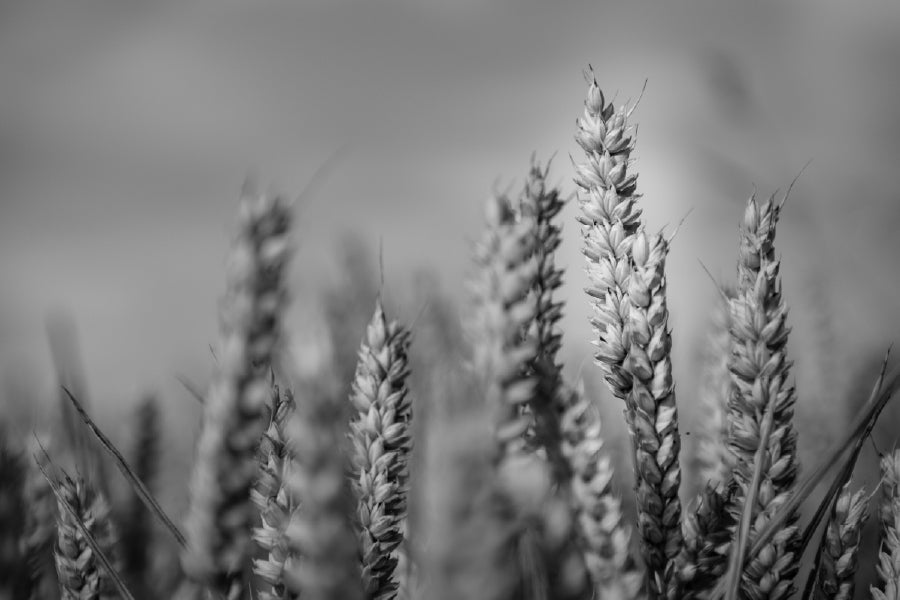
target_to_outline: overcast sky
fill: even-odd
[[[636,157],[646,217],[653,228],[676,223],[692,208],[668,262],[677,370],[690,377],[692,355],[714,292],[698,260],[724,281],[733,274],[741,207],[755,184],[764,195],[784,186],[811,159],[784,214],[777,245],[784,258],[785,288],[800,339],[815,339],[801,311],[822,294],[843,356],[900,339],[900,206],[900,4],[895,2],[737,1],[656,2],[415,0],[197,0],[193,1],[3,0],[0,14],[0,372],[33,372],[45,392],[51,388],[44,320],[49,311],[64,310],[76,319],[91,391],[101,401],[130,401],[147,388],[180,395],[173,372],[205,373],[216,334],[216,303],[224,287],[224,261],[241,183],[249,173],[291,196],[299,193],[319,165],[342,149],[334,171],[297,212],[298,251],[291,277],[300,298],[322,287],[342,232],[356,231],[374,250],[383,239],[387,282],[399,284],[414,267],[438,272],[446,290],[461,298],[470,240],[478,235],[483,201],[495,186],[520,185],[532,151],[543,160],[556,153],[552,175],[567,193],[573,191],[570,155],[578,156],[572,135],[586,89],[581,72],[591,63],[604,90],[624,101],[647,89],[633,118],[639,125]],[[588,353],[587,307],[574,205],[564,213],[566,241],[560,256],[567,269],[567,348],[576,361]],[[402,317],[412,320],[415,307],[401,306]]]

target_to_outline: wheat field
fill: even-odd
[[[520,189],[492,194],[484,205],[483,232],[473,244],[467,303],[461,319],[435,300],[427,328],[413,314],[400,318],[387,289],[379,288],[360,336],[345,317],[360,299],[346,290],[333,298],[331,361],[307,361],[287,351],[286,311],[294,295],[285,273],[299,247],[293,233],[304,212],[283,196],[244,187],[227,264],[211,384],[191,391],[203,414],[192,454],[187,513],[175,516],[159,498],[166,436],[159,402],[149,397],[138,406],[128,447],[118,448],[94,421],[91,405],[76,386],[61,386],[57,419],[41,431],[24,433],[7,421],[0,448],[0,598],[432,599],[513,600],[872,598],[900,600],[900,450],[884,450],[877,487],[859,486],[857,460],[897,386],[897,373],[888,355],[872,368],[878,376],[855,384],[868,397],[838,438],[810,464],[800,464],[793,359],[787,351],[792,319],[784,294],[775,227],[790,214],[791,183],[782,194],[752,194],[734,220],[734,275],[715,284],[719,298],[702,362],[701,421],[689,426],[681,417],[674,373],[673,338],[668,302],[666,258],[680,240],[678,225],[657,232],[646,223],[636,160],[635,104],[610,101],[589,68],[583,110],[576,120],[573,194],[552,183],[551,172],[560,165],[532,158]],[[560,286],[567,275],[556,255],[564,236],[560,212],[567,202],[577,203],[580,245],[589,282],[582,299],[591,307],[592,366],[610,392],[601,396],[563,371]],[[862,556],[876,556],[875,580],[858,577]],[[607,432],[624,432],[624,449],[607,443]],[[877,541],[862,534],[867,522],[878,531]]]

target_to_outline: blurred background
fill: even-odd
[[[715,288],[700,263],[723,283],[733,277],[739,219],[748,195],[784,189],[808,161],[783,214],[778,234],[800,399],[801,443],[808,458],[842,429],[889,342],[900,340],[900,102],[900,3],[878,1],[636,2],[477,0],[210,0],[138,2],[99,0],[3,0],[0,4],[0,382],[3,409],[11,421],[36,426],[56,409],[57,385],[53,354],[80,378],[101,425],[121,441],[136,400],[153,393],[163,402],[175,473],[188,466],[199,410],[178,377],[205,388],[217,335],[217,302],[224,289],[224,264],[241,186],[247,176],[293,197],[313,183],[296,208],[297,253],[291,269],[294,300],[287,326],[292,354],[303,368],[314,371],[324,352],[355,352],[355,347],[336,349],[321,316],[353,311],[363,324],[379,287],[378,254],[382,248],[387,310],[407,322],[432,319],[438,303],[451,324],[462,301],[472,242],[479,234],[484,200],[493,190],[520,189],[533,151],[542,162],[554,156],[551,179],[573,194],[571,157],[580,158],[572,137],[586,88],[581,72],[591,63],[602,88],[620,103],[645,92],[633,117],[638,126],[636,165],[646,218],[653,228],[673,226],[689,213],[667,263],[681,410],[689,421]],[[583,375],[598,398],[606,392],[590,362],[591,329],[574,201],[564,211],[566,373]],[[621,436],[620,407],[610,406],[606,434]],[[352,290],[367,292],[342,305]]]

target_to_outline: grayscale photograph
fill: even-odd
[[[900,600],[900,358],[900,201],[900,2],[889,0],[0,0],[0,600]]]

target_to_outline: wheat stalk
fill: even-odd
[[[617,110],[607,103],[595,79],[591,77],[583,116],[578,119],[575,138],[586,154],[585,162],[576,164],[576,183],[585,193],[578,195],[581,214],[578,219],[582,226],[583,248],[590,285],[585,291],[591,297],[595,315],[590,321],[595,331],[596,359],[614,395],[624,401],[631,386],[630,376],[623,367],[627,348],[622,338],[627,317],[627,305],[624,300],[631,268],[631,245],[640,223],[641,209],[637,207],[636,175],[629,172],[633,147],[633,127],[626,122],[631,113],[624,106]]]
[[[397,595],[398,582],[395,577],[397,566],[396,553],[403,539],[407,500],[408,460],[411,449],[410,427],[412,412],[406,381],[408,374],[409,332],[395,321],[388,322],[379,299],[359,351],[359,360],[350,398],[356,413],[350,423],[354,487],[358,498],[357,513],[364,585],[368,597],[379,600],[393,598]]]
[[[203,421],[191,485],[191,502],[186,524],[188,547],[182,558],[183,568],[194,580],[209,585],[229,598],[239,597],[245,588],[251,541],[251,530],[257,514],[250,500],[250,491],[257,474],[256,450],[265,426],[263,416],[270,388],[267,376],[280,340],[280,320],[286,295],[283,284],[283,274],[288,252],[287,236],[290,217],[286,203],[281,198],[264,196],[243,198],[238,235],[233,245],[228,278],[229,289],[222,315],[222,345],[218,371],[205,400]]]
[[[575,536],[584,555],[584,560],[592,581],[596,597],[628,600],[640,597],[644,575],[637,567],[630,551],[630,531],[624,523],[620,500],[612,491],[613,471],[610,458],[602,452],[603,443],[599,411],[579,389],[569,388],[560,395],[561,427],[563,434],[562,450],[571,469],[570,500],[575,518],[574,526]]]
[[[782,298],[779,274],[780,262],[774,255],[775,228],[782,204],[773,197],[761,204],[751,195],[742,222],[737,294],[731,302],[732,359],[730,367],[734,387],[729,402],[729,447],[735,458],[735,476],[739,489],[732,504],[735,514],[739,513],[748,493],[761,441],[762,415],[771,412],[772,426],[767,443],[761,454],[761,476],[750,534],[751,541],[775,511],[789,500],[794,488],[797,470],[796,433],[792,421],[796,393],[788,379],[791,364],[785,355],[789,329],[786,324],[787,309]],[[786,523],[784,533],[751,558],[744,569],[742,591],[753,596],[775,600],[786,597],[791,593],[797,568],[798,538],[795,513]]]
[[[127,508],[126,518],[122,525],[122,552],[124,564],[131,581],[139,583],[139,588],[147,594],[153,587],[149,572],[151,561],[153,530],[152,515],[136,492],[132,491]],[[161,435],[160,428],[160,412],[158,403],[154,397],[147,397],[141,402],[136,411],[133,433],[134,443],[132,454],[133,473],[150,491],[154,488],[159,468]]]
[[[668,329],[668,313],[666,299],[665,259],[668,251],[668,242],[660,235],[647,236],[643,230],[635,235],[632,248],[633,269],[629,279],[626,300],[629,314],[624,333],[627,352],[625,367],[632,376],[632,386],[627,397],[635,456],[636,493],[638,501],[638,523],[651,591],[655,595],[662,595],[673,582],[672,561],[679,552],[681,543],[681,505],[678,495],[681,478],[679,461],[680,441],[671,362],[671,341]]]
[[[817,582],[817,598],[828,600],[853,600],[855,588],[855,577],[858,565],[857,557],[859,552],[862,527],[867,517],[867,504],[869,499],[863,489],[852,494],[848,483],[843,486],[834,506],[825,530]]]

